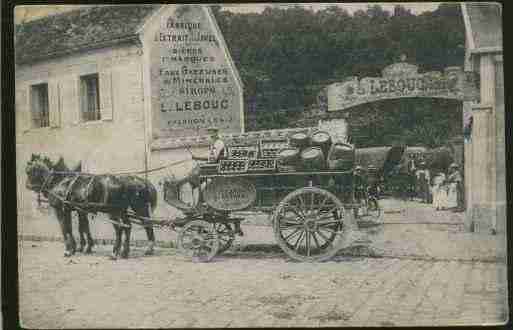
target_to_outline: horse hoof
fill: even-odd
[[[125,254],[125,252],[121,254],[121,258],[126,259],[128,258],[129,254],[127,251]]]
[[[108,257],[112,260],[117,260],[118,259],[118,255],[116,254],[112,254]]]
[[[65,251],[64,253],[64,257],[71,257],[72,255],[73,254],[69,251]]]

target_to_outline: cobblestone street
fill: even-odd
[[[266,219],[253,218],[243,228],[245,236],[238,239],[234,248],[206,264],[191,263],[172,248],[158,248],[155,256],[145,257],[143,247],[135,246],[128,260],[109,261],[110,245],[98,245],[93,255],[78,254],[68,260],[62,257],[63,247],[61,242],[20,241],[20,312],[23,326],[48,328],[65,327],[227,327],[435,325],[494,324],[503,322],[507,316],[506,294],[507,284],[501,237],[462,232],[463,213],[433,212],[428,204],[391,202],[380,230],[368,230],[366,249],[351,250],[326,263],[293,263],[274,245],[271,227],[257,225]],[[22,227],[26,235],[34,234],[37,228],[53,228],[55,219],[25,221]],[[112,231],[110,224],[99,228],[100,221],[93,224],[98,238],[108,238]],[[162,243],[172,240],[175,234],[157,232],[158,238]],[[135,231],[136,241],[145,239],[141,232]]]

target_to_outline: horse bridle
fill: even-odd
[[[45,180],[40,188],[39,188],[37,200],[38,201],[38,205],[40,208],[41,204],[41,193],[44,192],[44,189],[52,177],[54,173],[53,174],[53,170],[50,170],[50,172],[46,179]]]

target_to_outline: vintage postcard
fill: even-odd
[[[506,244],[506,208],[502,6],[497,3],[406,3],[229,4],[225,5],[146,4],[116,5],[27,5],[15,7],[16,170],[19,247],[19,313],[21,325],[27,328],[166,328],[498,325],[508,322]]]

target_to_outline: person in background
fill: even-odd
[[[367,181],[365,176],[364,175],[362,167],[358,165],[358,166],[355,167],[353,177],[353,183],[355,195],[355,202],[359,205],[363,205],[365,201],[367,185]],[[358,217],[360,207],[356,207],[354,211],[355,218]]]
[[[406,185],[406,194],[407,198],[411,201],[413,201],[415,196],[417,182],[416,181],[416,168],[415,157],[413,154],[409,154],[409,159],[407,163]]]
[[[456,212],[462,212],[464,208],[463,178],[459,170],[458,164],[454,163],[450,165],[448,179],[447,179],[449,187],[448,198],[450,202],[450,207]]]
[[[445,209],[446,205],[447,195],[444,183],[445,183],[446,177],[442,171],[438,171],[433,178],[432,192],[433,200],[433,205],[437,211]]]
[[[419,190],[419,196],[421,200],[422,203],[429,203],[429,191],[430,173],[429,169],[426,168],[426,163],[423,161],[421,161],[418,170],[416,171],[416,175],[417,183]]]

